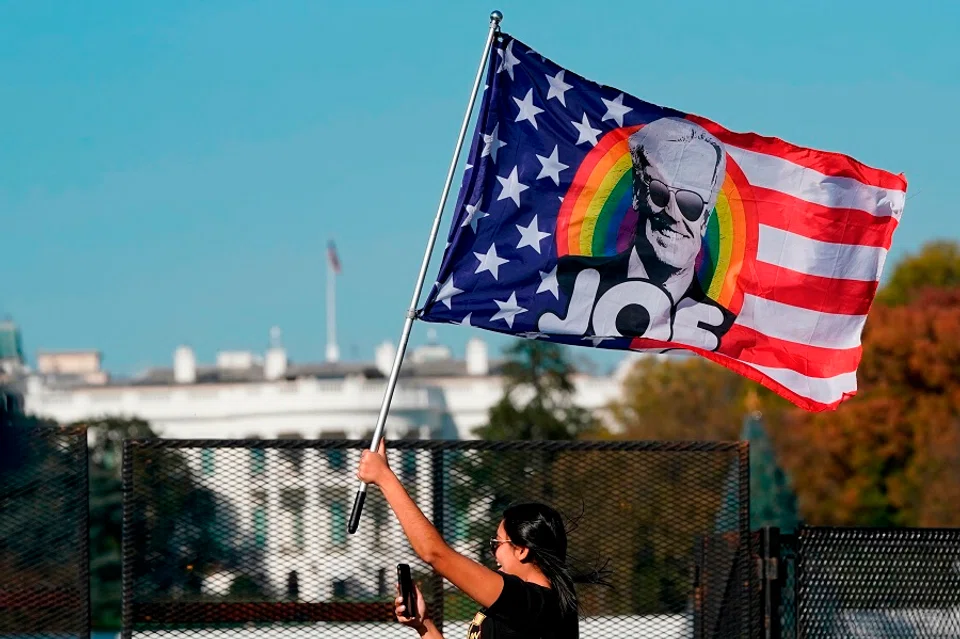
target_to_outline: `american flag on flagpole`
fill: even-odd
[[[709,120],[652,104],[564,69],[507,34],[501,34],[488,62],[486,88],[438,279],[419,314],[424,321],[458,323],[529,338],[614,349],[657,351],[683,349],[711,359],[770,388],[807,410],[830,410],[855,393],[861,334],[905,202],[906,178],[865,165],[845,155],[815,150],[751,133],[734,133]]]
[[[328,242],[327,254],[329,266],[335,274],[341,274],[341,263],[334,243],[332,240]]]

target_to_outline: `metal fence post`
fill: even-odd
[[[805,595],[805,561],[806,555],[803,541],[806,527],[801,525],[796,529],[795,536],[794,592],[793,605],[795,629],[794,634],[795,639],[801,639],[807,636],[804,623],[801,617],[804,609],[803,602]]]
[[[763,607],[763,639],[780,639],[782,635],[780,615],[781,590],[782,586],[780,552],[780,529],[776,527],[764,527],[762,531],[761,554],[761,587]]]
[[[754,616],[756,612],[755,588],[753,584],[754,573],[752,569],[750,557],[751,553],[750,514],[750,441],[739,441],[738,445],[739,467],[739,521],[738,526],[741,536],[738,546],[744,560],[739,562],[743,584],[740,590],[740,605],[741,611],[740,628],[743,636],[749,636],[753,635],[755,628]]]
[[[434,527],[444,536],[444,504],[445,500],[444,479],[444,450],[438,448],[431,450],[432,490],[432,510]],[[443,577],[434,570],[433,583],[435,598],[433,617],[438,630],[443,631],[444,609],[444,590]]]
[[[83,509],[80,523],[81,529],[79,535],[82,542],[82,556],[80,568],[80,584],[81,592],[86,592],[86,597],[83,603],[85,607],[85,634],[80,636],[88,638],[92,635],[93,617],[93,609],[91,579],[90,501],[90,459],[87,430],[86,426],[79,426],[78,431],[82,442],[80,447],[83,454],[83,479],[82,483],[83,499]]]
[[[134,576],[133,563],[135,555],[133,531],[133,442],[126,438],[123,442],[122,455],[122,538],[121,544],[122,560],[121,611],[121,639],[131,639],[133,632],[133,619],[132,610],[133,604]]]
[[[798,615],[797,599],[798,595],[797,577],[798,563],[798,553],[797,532],[780,534],[780,555],[781,559],[780,574],[781,593],[780,604],[780,613],[781,635],[786,639],[797,639],[798,635],[797,621]]]

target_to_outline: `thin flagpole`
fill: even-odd
[[[388,380],[377,423],[370,446],[371,452],[376,452],[379,446],[403,359],[416,313],[420,295],[426,276],[430,259],[438,233],[443,212],[451,186],[483,75],[483,71],[494,39],[503,17],[501,11],[493,11],[490,16],[490,24],[488,34],[467,107],[460,130],[424,255],[418,277],[402,331],[397,351]],[[367,483],[361,482],[356,495],[348,525],[349,534],[355,533],[359,524],[367,489]]]
[[[336,269],[333,262],[334,256],[328,252],[332,249],[328,248],[327,279],[327,337],[326,358],[328,362],[335,362],[339,360],[339,350],[336,339],[336,310],[335,306],[336,302]]]

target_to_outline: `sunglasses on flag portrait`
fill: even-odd
[[[655,178],[648,178],[644,173],[639,173],[639,177],[647,188],[652,204],[659,209],[667,208],[672,194],[681,213],[688,221],[695,222],[700,219],[707,205],[701,195],[692,190],[673,187]]]

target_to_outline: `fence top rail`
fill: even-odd
[[[62,425],[49,423],[40,423],[22,427],[15,426],[10,432],[13,433],[20,433],[32,436],[69,436],[78,437],[85,436],[87,432],[87,426],[83,424]]]
[[[743,441],[542,441],[425,440],[399,439],[388,441],[388,447],[397,450],[503,451],[618,451],[730,453],[747,450],[748,443]],[[274,448],[299,449],[366,449],[370,445],[364,440],[342,439],[176,439],[149,438],[124,440],[127,446],[138,449],[160,448],[173,449],[230,448],[251,449]]]
[[[907,539],[945,537],[960,539],[960,528],[932,527],[901,527],[881,528],[861,526],[806,526],[802,525],[797,528],[796,536],[804,538],[816,537],[857,538],[877,540],[888,539]]]

